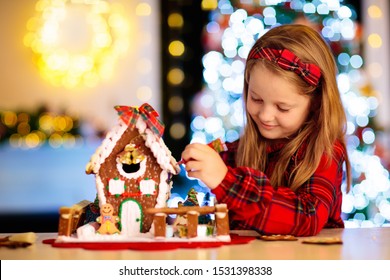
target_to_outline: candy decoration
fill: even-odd
[[[220,138],[218,138],[209,143],[207,145],[213,149],[217,152],[219,153],[225,151],[227,151],[227,147],[225,143],[224,144]],[[182,159],[177,163],[180,164],[184,164],[187,162],[183,159]]]
[[[225,151],[227,151],[227,147],[225,143],[224,144],[220,138],[218,138],[209,143],[207,145],[212,148],[217,152],[219,153]]]

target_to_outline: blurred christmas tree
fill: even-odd
[[[347,132],[348,136],[348,149],[352,165],[353,179],[353,187],[348,194],[344,193],[342,208],[347,227],[364,227],[388,225],[390,220],[390,188],[389,173],[383,165],[383,161],[375,152],[376,135],[380,129],[375,122],[375,118],[378,101],[365,74],[361,52],[362,31],[354,7],[337,0],[320,1],[294,0],[262,0],[258,1],[250,0],[233,1],[225,0],[214,1],[216,6],[210,12],[210,20],[204,29],[204,38],[205,53],[203,60],[205,85],[203,89],[194,100],[193,107],[194,117],[191,124],[192,133],[192,141],[206,143],[220,137],[226,141],[234,141],[239,137],[244,121],[242,106],[243,75],[246,57],[251,47],[257,39],[274,26],[282,24],[297,23],[308,25],[319,31],[329,44],[335,56],[339,72],[337,78],[339,88],[348,118]]]

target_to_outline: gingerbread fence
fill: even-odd
[[[187,215],[187,237],[190,238],[197,237],[198,219],[198,215],[211,214],[215,214],[216,231],[216,235],[219,236],[229,235],[229,225],[228,210],[226,204],[217,204],[214,206],[183,206],[175,208],[170,208],[166,207],[162,208],[152,208],[146,209],[146,214],[154,214],[154,221],[155,237],[166,237],[166,219],[167,215],[172,214],[183,215]]]

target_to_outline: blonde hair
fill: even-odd
[[[341,100],[336,81],[337,68],[331,51],[318,32],[309,27],[297,24],[295,25],[284,25],[273,28],[258,39],[252,48],[260,48],[265,47],[277,49],[287,49],[291,51],[303,61],[316,64],[321,70],[321,79],[317,87],[310,85],[293,72],[284,70],[268,60],[264,59],[250,59],[246,62],[243,100],[246,106],[248,91],[248,85],[252,68],[258,64],[294,83],[303,95],[308,95],[311,99],[311,106],[308,118],[296,136],[283,147],[270,180],[274,187],[286,185],[295,191],[310,178],[318,167],[324,153],[333,157],[333,146],[336,140],[344,147],[347,179],[347,190],[349,190],[351,180],[349,159],[346,150],[345,136],[346,116]],[[260,170],[265,170],[267,158],[266,150],[268,143],[261,135],[256,124],[246,110],[247,123],[240,141],[236,158],[237,165],[249,167]],[[305,142],[306,148],[303,158],[294,168],[286,181],[285,176],[287,168],[293,156]]]

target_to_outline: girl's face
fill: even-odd
[[[306,120],[309,113],[310,103],[310,97],[299,93],[298,88],[285,79],[271,72],[261,65],[257,64],[251,70],[246,103],[247,111],[257,125],[260,132],[263,137],[274,140],[289,137],[298,131]]]

